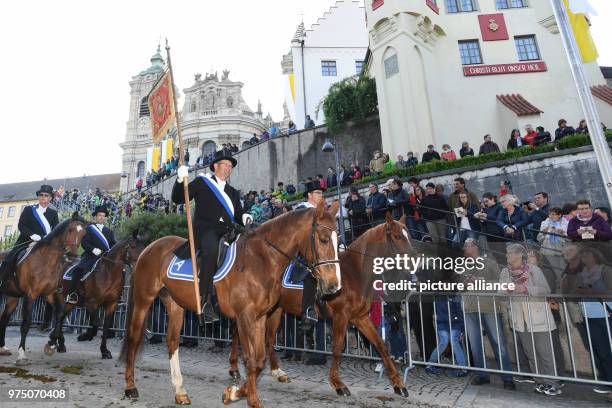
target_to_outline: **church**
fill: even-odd
[[[194,164],[199,156],[205,156],[220,149],[222,144],[230,143],[242,148],[254,134],[260,135],[274,124],[270,115],[263,116],[261,103],[258,103],[257,110],[253,111],[241,96],[244,83],[230,79],[230,70],[224,70],[221,74],[217,73],[195,74],[193,84],[183,90],[183,104],[180,114],[183,139],[190,156],[190,164]],[[120,191],[124,192],[133,189],[138,178],[144,178],[151,169],[157,169],[161,163],[178,154],[178,138],[175,126],[171,129],[160,145],[154,146],[151,137],[151,129],[147,96],[164,71],[165,63],[158,46],[157,51],[151,58],[149,67],[133,77],[130,83],[130,107],[125,139],[120,145],[122,149],[122,175]]]

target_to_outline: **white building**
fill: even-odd
[[[365,0],[370,44],[367,65],[368,73],[376,78],[383,149],[392,156],[409,151],[422,153],[428,144],[433,144],[438,151],[447,142],[457,153],[463,141],[468,141],[477,152],[485,134],[491,134],[502,150],[506,146],[511,130],[518,127],[524,135],[524,125],[543,126],[553,134],[560,118],[566,119],[571,126],[577,126],[583,115],[562,42],[549,0]],[[596,98],[602,122],[612,125],[611,89],[607,86],[596,61],[583,64]]]
[[[184,141],[190,155],[190,164],[194,164],[199,155],[205,155],[220,149],[223,143],[232,143],[240,147],[255,134],[259,135],[273,124],[270,116],[262,117],[261,103],[255,113],[242,98],[243,83],[229,80],[229,71],[224,71],[220,79],[217,73],[207,73],[203,80],[200,74],[196,74],[192,86],[183,90],[184,94],[184,105],[180,114]],[[123,149],[121,192],[134,188],[136,180],[145,176],[151,168],[157,169],[160,163],[152,163],[152,153],[153,147],[147,98],[149,93],[164,69],[164,62],[159,51],[151,58],[151,67],[134,76],[130,82],[131,93],[130,110],[125,141],[119,145]],[[167,155],[178,155],[177,127],[173,127],[165,138],[174,140],[174,150]],[[164,152],[165,146],[160,151]]]
[[[307,31],[303,23],[299,25],[291,42],[291,49],[288,54],[284,55],[281,64],[285,81],[286,92],[285,101],[291,119],[299,129],[303,128],[306,115],[310,115],[317,125],[325,122],[322,108],[316,117],[315,113],[320,102],[326,96],[331,85],[348,77],[360,73],[368,45],[364,8],[360,5],[360,1],[339,0]]]

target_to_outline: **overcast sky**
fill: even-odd
[[[172,1],[142,0],[93,2],[89,1],[29,1],[0,2],[0,36],[2,43],[0,110],[3,120],[0,183],[4,183],[121,171],[121,151],[118,144],[124,140],[129,106],[129,82],[132,76],[147,68],[160,38],[169,38],[177,86],[182,89],[193,84],[193,73],[230,69],[230,79],[244,82],[243,96],[252,109],[256,109],[258,98],[262,101],[264,113],[270,112],[275,120],[281,120],[284,88],[280,65],[282,55],[287,52],[296,27],[303,17],[307,28],[333,4],[335,0],[276,0]],[[600,16],[592,18],[594,36],[599,48],[600,64],[612,66],[611,28],[612,0],[590,0]]]

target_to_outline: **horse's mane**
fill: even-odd
[[[67,219],[58,224],[54,229],[53,227],[52,231],[39,241],[39,244],[48,244],[58,237],[60,237],[65,231],[72,220],[73,219]]]
[[[312,209],[308,208],[302,208],[287,212],[269,220],[260,225],[257,229],[258,233],[266,235],[273,231],[278,233],[286,230],[286,228],[291,227],[295,223],[295,219],[301,217]]]
[[[107,257],[111,257],[115,255],[117,251],[119,251],[125,244],[128,240],[129,239],[122,239],[124,240],[117,241],[113,247],[109,250]]]

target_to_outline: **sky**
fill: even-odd
[[[0,183],[6,183],[117,172],[121,172],[121,150],[118,145],[124,140],[129,110],[129,80],[148,67],[159,41],[168,38],[171,49],[175,81],[179,89],[192,86],[194,74],[230,69],[230,79],[244,82],[243,98],[254,110],[260,98],[265,115],[268,111],[275,120],[281,120],[284,86],[280,63],[283,54],[287,53],[297,25],[303,19],[308,29],[336,0],[272,0],[176,1],[142,0],[93,2],[72,0],[25,0],[0,2],[0,35],[2,47],[0,114],[3,120]],[[592,31],[600,53],[599,65],[612,66],[612,47],[608,45],[612,35],[612,0],[590,0],[599,16],[592,16]]]

